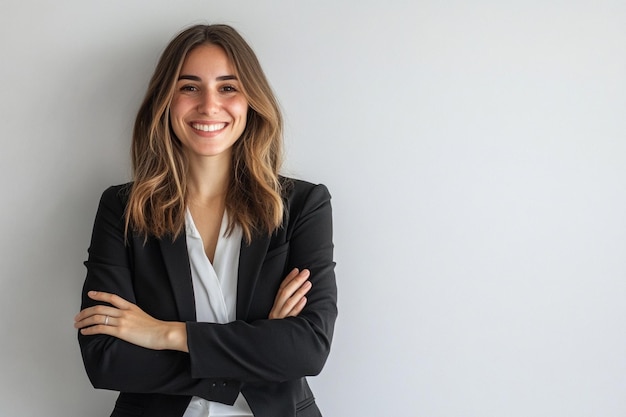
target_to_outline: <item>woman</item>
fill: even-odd
[[[75,318],[84,364],[94,387],[121,391],[112,416],[253,416],[258,417],[321,416],[304,376],[320,373],[329,352],[337,312],[333,254],[330,195],[325,187],[279,176],[282,145],[282,121],[278,105],[253,51],[234,29],[225,25],[196,26],[183,31],[164,49],[135,122],[132,147],[133,183],[108,188],[101,198],[92,235],[80,313]]]

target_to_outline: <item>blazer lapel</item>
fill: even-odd
[[[159,242],[167,273],[171,284],[176,302],[177,308],[181,321],[196,321],[195,302],[193,292],[193,286],[186,242],[187,241],[184,233],[173,241],[166,237],[159,240]]]
[[[237,298],[236,315],[237,319],[246,319],[252,298],[263,262],[269,246],[270,240],[269,236],[254,238],[249,246],[242,241],[240,252],[237,289]]]

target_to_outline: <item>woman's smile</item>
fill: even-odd
[[[215,132],[223,130],[227,125],[227,123],[212,123],[192,122],[191,127],[196,130],[203,132]]]

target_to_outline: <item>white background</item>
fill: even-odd
[[[626,4],[623,0],[327,1],[168,1],[3,0],[0,6],[0,89],[2,206],[0,220],[1,301],[0,306],[0,416],[109,416],[115,394],[92,389],[84,372],[72,324],[85,271],[83,266],[97,202],[103,188],[129,179],[129,141],[133,119],[160,51],[174,34],[192,22],[228,22],[240,30],[256,51],[286,113],[288,160],[285,173],[328,185],[333,196],[340,313],[332,354],[321,376],[310,379],[324,416],[523,417],[585,416],[623,417],[626,413]]]

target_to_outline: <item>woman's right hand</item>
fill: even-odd
[[[298,268],[294,268],[286,277],[281,284],[277,293],[273,307],[269,314],[269,319],[280,319],[292,316],[296,316],[302,311],[306,304],[307,300],[305,296],[311,288],[312,284],[308,279],[310,275],[310,271],[306,268],[300,272]]]

